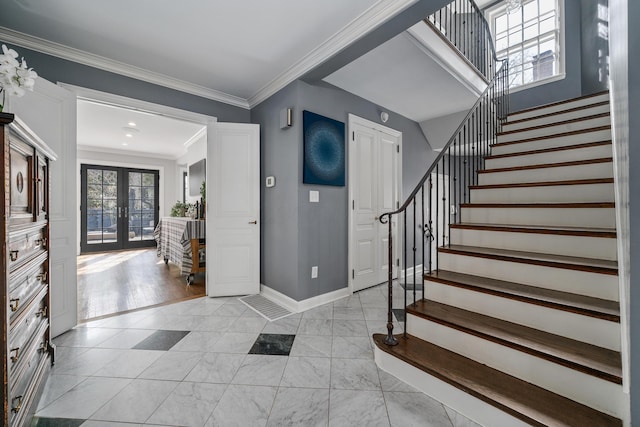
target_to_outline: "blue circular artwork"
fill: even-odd
[[[343,186],[345,177],[344,124],[304,110],[304,162],[303,183]]]

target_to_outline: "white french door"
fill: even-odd
[[[212,296],[225,296],[255,294],[260,293],[260,156],[259,124],[215,123],[207,126],[207,257],[206,264],[212,268],[207,268],[207,295]]]
[[[58,156],[58,160],[50,164],[51,177],[50,186],[50,228],[51,248],[50,252],[51,326],[51,336],[55,337],[74,327],[77,322],[77,262],[76,258],[77,242],[77,216],[78,210],[76,196],[77,175],[76,162],[76,97],[73,93],[54,84],[40,77],[36,81],[34,91],[26,93],[23,98],[10,98],[10,111],[18,116],[42,139],[49,145]]]
[[[380,223],[379,219],[381,214],[397,209],[400,193],[400,170],[401,166],[400,153],[402,133],[352,115],[349,115],[349,157],[350,165],[349,169],[350,207],[350,233],[349,256],[352,292],[376,285],[388,279],[389,268],[392,268],[393,276],[397,277],[398,252],[399,242],[397,238],[398,218],[392,219],[392,234],[394,250],[391,267],[388,260],[388,225]]]

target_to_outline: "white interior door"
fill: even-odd
[[[34,93],[28,92],[23,98],[11,98],[9,107],[11,111],[24,120],[26,124],[48,144],[58,156],[58,160],[51,163],[50,170],[51,175],[50,214],[50,248],[51,330],[52,338],[76,326],[77,320],[77,264],[76,253],[77,231],[76,227],[78,210],[75,191],[77,183],[76,166],[76,98],[73,93],[42,78],[37,78]]]
[[[207,294],[211,296],[224,296],[254,294],[260,293],[260,163],[259,124],[214,123],[207,127]]]
[[[352,291],[357,291],[383,282],[388,279],[388,225],[379,223],[379,217],[383,213],[395,210],[399,199],[399,149],[401,142],[401,133],[354,116],[350,116],[350,166],[349,177],[351,198],[350,255]],[[396,238],[398,222],[396,218],[392,222],[392,236],[395,242],[393,260],[397,260],[398,242]]]

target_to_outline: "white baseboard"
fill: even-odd
[[[313,297],[301,301],[297,301],[261,283],[261,294],[265,297],[295,313],[299,313],[321,305],[329,303],[348,296],[350,295],[349,288],[347,287]]]
[[[413,279],[414,276],[416,271],[420,272],[417,274],[422,275],[422,268],[423,268],[422,264],[419,264],[414,267],[410,267],[404,270],[401,270],[399,280],[404,281],[406,277],[407,282],[409,279]],[[419,279],[415,282],[419,283]]]

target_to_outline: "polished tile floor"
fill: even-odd
[[[150,425],[177,426],[423,426],[476,427],[473,422],[377,368],[373,358],[372,333],[385,333],[386,299],[384,287],[375,287],[341,300],[272,322],[267,321],[235,298],[201,298],[131,313],[83,324],[55,339],[57,361],[47,382],[34,421],[36,426],[115,426]]]

